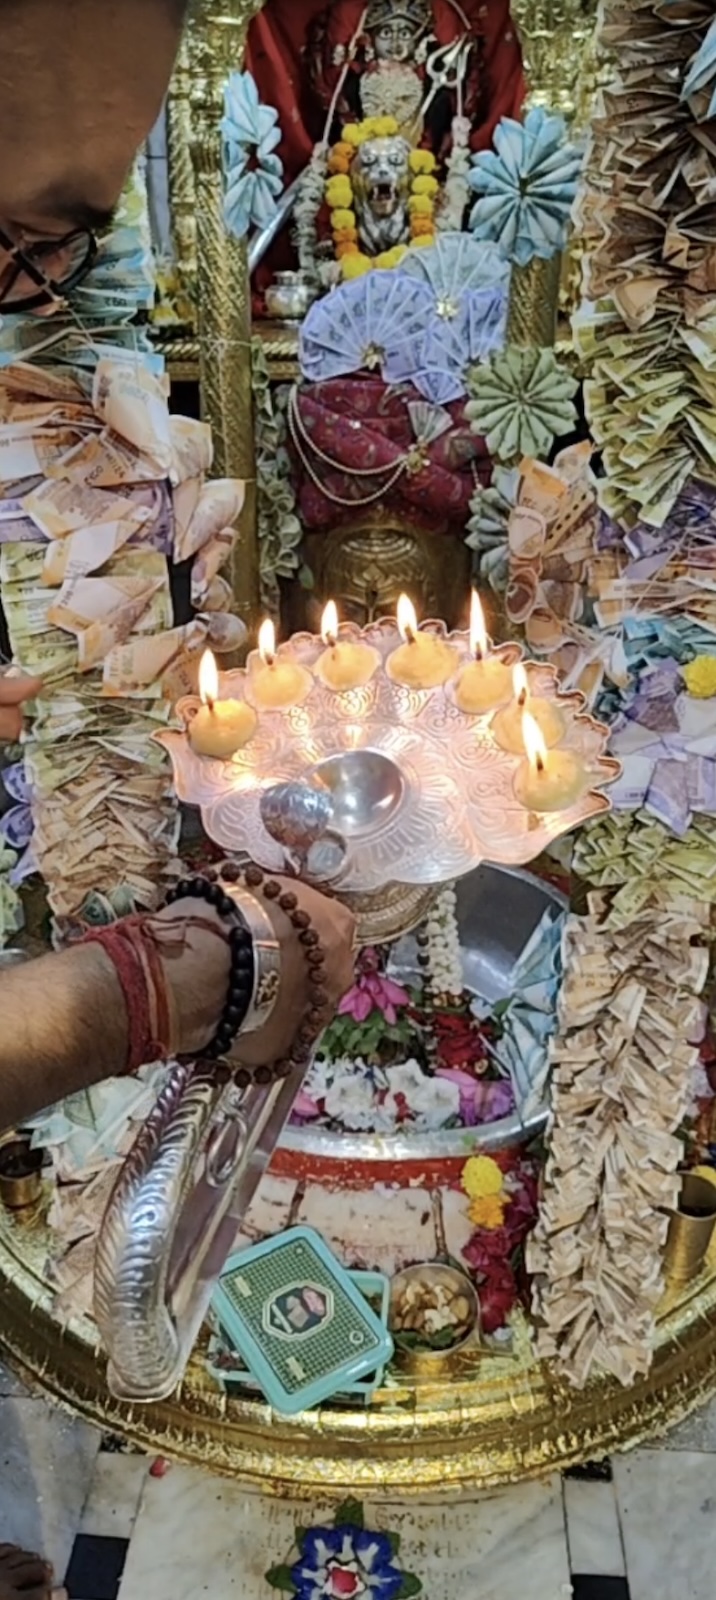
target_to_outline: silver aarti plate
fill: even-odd
[[[260,711],[255,737],[229,761],[195,755],[187,731],[200,703],[194,696],[180,700],[176,709],[184,731],[164,731],[154,736],[170,751],[179,798],[200,807],[206,833],[228,853],[244,851],[265,869],[277,872],[286,868],[286,847],[266,829],[261,802],[271,785],[308,783],[331,795],[333,809],[331,827],[347,844],[340,879],[340,893],[369,894],[390,884],[432,885],[458,879],[484,860],[517,867],[529,863],[559,836],[610,807],[601,789],[618,775],[620,765],[605,754],[609,731],[587,714],[580,694],[560,695],[552,667],[529,662],[531,694],[558,702],[567,722],[562,747],[578,751],[588,771],[591,785],[578,802],[562,812],[541,816],[525,809],[515,797],[514,780],[521,758],[503,751],[493,738],[490,716],[469,716],[458,709],[446,688],[415,692],[392,682],[384,663],[401,642],[394,620],[386,619],[361,630],[347,623],[339,630],[339,642],[361,639],[378,650],[382,663],[367,687],[341,693],[330,690],[317,676],[304,703],[288,711]],[[317,636],[298,634],[280,648],[277,657],[313,669],[325,646]],[[222,675],[220,697],[251,700],[251,662],[248,669]],[[470,658],[467,633],[448,634],[443,623],[431,622],[422,629],[453,643],[461,662]],[[520,647],[506,644],[497,651],[508,665],[521,660]]]

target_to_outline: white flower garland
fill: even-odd
[[[300,269],[314,281],[319,279],[317,218],[323,201],[328,172],[328,148],[324,145],[317,145],[314,149],[309,163],[300,181],[300,185],[294,208],[294,237]],[[337,277],[337,264],[333,264]]]
[[[462,231],[465,213],[470,199],[469,175],[471,168],[471,160],[469,148],[470,124],[467,118],[456,116],[452,125],[452,148],[447,164],[445,181],[436,214],[436,229],[438,233]]]
[[[423,961],[434,1002],[458,1003],[462,998],[464,985],[460,939],[456,914],[457,898],[455,888],[451,886],[442,891],[424,926]]]

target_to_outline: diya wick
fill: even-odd
[[[358,640],[340,640],[337,607],[331,599],[326,603],[321,622],[321,637],[326,647],[315,666],[316,675],[329,688],[339,693],[364,687],[372,678],[380,663],[380,656],[377,650]]]
[[[454,683],[454,700],[461,712],[472,715],[486,715],[509,700],[512,690],[512,676],[510,667],[497,655],[492,653],[487,634],[482,606],[477,591],[472,590],[469,641],[472,660],[462,667]]]
[[[577,802],[591,785],[584,763],[574,751],[548,749],[540,728],[530,712],[525,710],[523,714],[523,747],[528,755],[518,768],[514,781],[514,795],[524,808],[535,813],[553,813],[566,811]]]
[[[199,689],[202,705],[188,726],[189,743],[196,754],[225,760],[230,758],[252,738],[258,724],[255,710],[245,702],[233,699],[219,700],[219,678],[215,658],[208,648],[202,656],[199,671]]]
[[[455,650],[443,640],[419,631],[415,610],[409,598],[404,594],[399,597],[397,612],[397,624],[403,643],[387,659],[386,672],[392,680],[407,688],[417,690],[429,690],[442,686],[454,673],[457,658]]]
[[[312,689],[312,678],[307,669],[295,662],[277,657],[274,623],[267,618],[261,625],[258,640],[259,665],[253,655],[249,662],[249,673],[252,697],[257,707],[269,710],[287,710],[302,703]]]
[[[524,714],[527,710],[539,731],[546,746],[551,748],[559,743],[566,731],[565,718],[558,705],[548,699],[531,695],[528,676],[523,663],[519,661],[512,670],[512,702],[496,715],[490,727],[496,742],[506,752],[522,755],[525,751],[524,732]]]

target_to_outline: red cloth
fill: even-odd
[[[263,101],[278,109],[283,136],[279,150],[289,184],[305,168],[313,149],[323,134],[327,106],[340,69],[332,65],[332,53],[337,44],[347,46],[359,25],[365,7],[364,0],[338,0],[326,11],[325,0],[272,0],[250,24],[246,62],[256,81]],[[487,112],[475,124],[471,143],[475,149],[489,147],[495,126],[503,115],[518,116],[525,90],[519,41],[510,19],[509,0],[459,0],[481,46],[481,71],[484,77],[483,102]],[[460,18],[448,0],[433,0],[434,30],[440,44],[449,43],[464,31]],[[278,267],[295,265],[287,228],[256,277],[260,288]],[[307,36],[325,15],[323,66],[316,84]]]
[[[303,386],[298,396],[302,424],[302,450],[320,483],[341,500],[351,500],[351,507],[342,506],[315,484],[302,462],[295,458],[299,511],[306,529],[332,528],[344,521],[355,521],[356,510],[390,478],[390,470],[416,441],[408,407],[410,403],[422,399],[411,385],[389,388],[378,376],[360,376]],[[464,417],[464,402],[455,402],[446,408],[454,424],[426,449],[426,466],[417,472],[401,474],[395,486],[373,503],[393,509],[428,530],[446,522],[451,530],[465,527],[476,478],[487,485],[490,479],[490,462],[484,442],[473,433]],[[385,467],[385,475],[355,478],[350,468]],[[316,449],[340,465],[331,469],[305,442],[306,434]]]

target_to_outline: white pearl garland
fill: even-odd
[[[462,999],[464,988],[462,958],[456,913],[457,897],[453,886],[442,891],[424,926],[427,939],[425,950],[425,961],[426,971],[434,999],[442,999],[455,1004]]]

